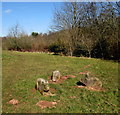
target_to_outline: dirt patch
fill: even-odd
[[[57,82],[52,81],[50,76],[48,77],[49,81],[47,82],[54,84],[59,84],[64,82],[64,80],[65,80],[71,77],[71,78],[75,78],[77,76],[71,75],[67,75],[65,76],[61,76],[60,80],[56,81]]]
[[[63,76],[57,81],[55,81],[55,82],[50,79],[50,76],[49,79],[51,80],[47,81],[52,84],[59,84],[64,82],[64,79],[65,81],[68,77],[67,76]]]
[[[71,86],[74,88],[83,88],[93,91],[105,91],[105,89],[103,88],[96,88],[84,86]]]
[[[50,92],[53,93],[57,92],[57,90],[53,88],[50,88]]]
[[[65,80],[71,77],[71,78],[75,78],[77,76],[71,75],[65,75],[67,76],[62,76],[61,79]]]
[[[74,88],[85,88],[85,86],[71,86]]]
[[[43,95],[46,96],[56,96],[56,94],[50,92],[50,91],[48,92],[44,92]]]
[[[68,76],[62,76],[61,79],[64,80],[68,79],[70,77]]]
[[[13,99],[8,102],[6,103],[9,104],[16,105],[20,102],[18,100],[14,99]]]
[[[75,96],[71,96],[68,98],[74,99],[78,97]]]
[[[86,87],[86,89],[94,91],[107,91],[103,88],[96,88],[90,87]]]
[[[41,101],[36,104],[38,106],[42,109],[46,108],[50,108],[55,107],[55,106],[57,103],[58,102],[53,102],[45,101]]]
[[[51,80],[49,81],[48,82],[52,84],[59,84],[65,82],[61,79],[55,82]]]
[[[71,77],[71,78],[75,78],[77,76],[71,75],[65,75],[67,76],[62,76],[61,79],[64,80],[65,80]]]
[[[72,75],[67,75],[68,79],[69,77],[73,78],[76,78],[76,76]]]
[[[89,72],[90,73],[92,72],[86,71],[78,73],[81,74],[87,74]]]

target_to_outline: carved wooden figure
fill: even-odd
[[[52,74],[51,78],[53,82],[54,81],[55,82],[59,80],[61,76],[60,72],[58,71],[53,71]]]
[[[44,92],[48,92],[49,90],[49,85],[48,81],[42,78],[38,78],[36,82],[36,88],[39,92],[40,91],[41,94],[44,94]]]

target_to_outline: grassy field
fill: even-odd
[[[3,73],[2,82],[2,89],[3,89],[2,93],[3,113],[118,113],[118,65],[116,62],[97,59],[92,59],[76,57],[64,57],[56,55],[48,54],[17,52],[3,51],[2,58],[3,58],[2,67],[2,75]],[[47,79],[48,79],[48,76],[51,76],[53,70],[58,70],[61,72],[62,76],[67,75],[74,75],[78,77],[74,78],[70,78],[59,84],[50,84],[50,87],[56,89],[56,96],[42,96],[39,92],[34,90],[35,82],[37,78],[41,77]],[[82,88],[74,88],[71,86],[76,86],[76,84],[84,75],[79,74],[80,72],[84,72],[86,71],[90,71],[93,76],[97,77],[101,80],[103,84],[103,88],[107,89],[103,92],[100,92],[92,91]],[[41,100],[52,101],[59,101],[56,106],[55,108],[48,108],[42,109],[35,104]],[[19,100],[20,103],[17,105],[11,105],[6,103],[11,99],[15,99]],[[72,97],[75,96],[75,98],[69,98]]]

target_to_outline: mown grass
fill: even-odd
[[[3,51],[2,58],[3,59],[2,66],[2,71],[3,75],[2,80],[2,92],[3,106],[2,111],[6,113],[118,113],[118,65],[116,62],[97,59],[92,59],[76,57],[63,57],[55,55],[49,54],[32,53],[18,52]],[[48,79],[48,76],[51,76],[53,70],[59,70],[63,76],[66,75],[73,75],[77,76],[76,78],[72,78],[68,79],[62,83],[60,84],[50,84],[50,87],[56,89],[56,96],[51,97],[49,96],[46,97],[41,95],[38,91],[34,91],[35,82],[38,77],[42,77],[43,78]],[[92,75],[97,77],[102,81],[103,85],[103,87],[107,90],[104,92],[98,92],[80,88],[74,88],[71,86],[76,86],[76,83],[84,76],[78,73],[80,72],[84,72],[85,71],[90,71]],[[57,103],[56,108],[50,108],[42,109],[35,104],[41,100],[52,101],[56,101],[61,100]],[[20,103],[17,105],[10,105],[6,103],[11,99],[15,99],[19,100]],[[70,96],[76,96],[76,98],[70,98]]]

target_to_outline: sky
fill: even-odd
[[[52,24],[53,15],[55,10],[55,8],[60,8],[62,2],[3,2],[2,5],[2,36],[6,36],[8,33],[10,28],[17,24],[28,34],[30,35],[33,32],[43,33],[47,33],[50,29],[50,27]]]
[[[55,8],[60,8],[60,6],[64,3],[62,2],[25,2],[26,0],[18,0],[19,1],[25,1],[23,2],[5,2],[7,1],[11,1],[9,0],[2,0],[2,4],[0,1],[0,36],[7,36],[8,33],[10,28],[17,24],[29,35],[33,32],[44,33],[48,33],[49,29],[50,31],[50,26],[52,25],[54,10],[55,12]],[[26,1],[34,1],[32,0],[28,0]],[[17,1],[15,0],[11,0],[12,1]],[[44,1],[48,1],[50,0],[46,0]],[[2,20],[1,22],[1,18],[2,16]],[[36,1],[38,1],[39,0],[34,0]],[[62,0],[64,1],[66,1],[67,0]],[[57,0],[60,1],[62,1],[61,0]],[[89,0],[87,0],[87,1],[91,1]],[[56,0],[51,0],[54,1]],[[85,0],[83,0],[84,2]],[[116,1],[118,0],[114,0]]]

